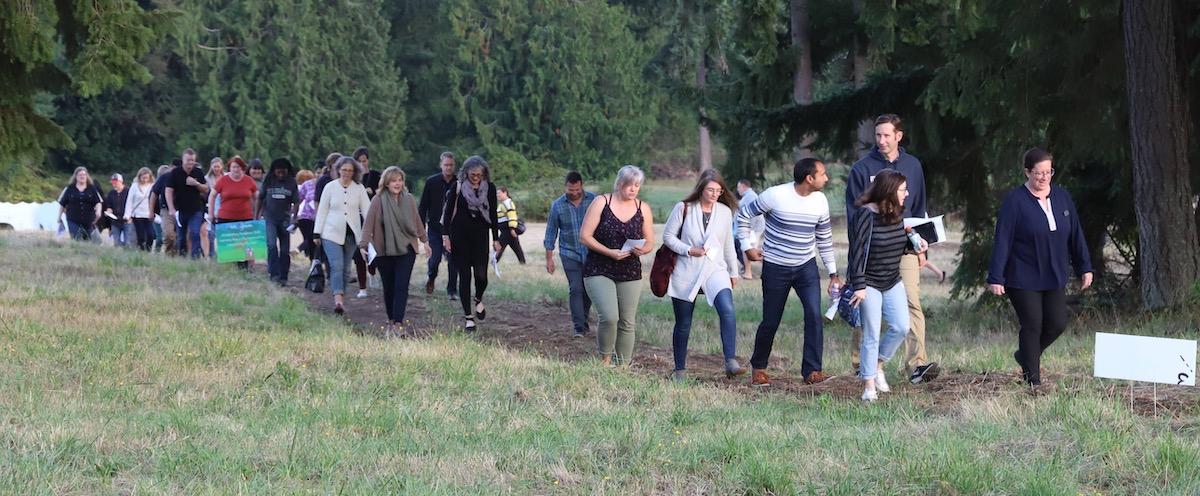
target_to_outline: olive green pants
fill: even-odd
[[[631,363],[636,335],[634,327],[638,305],[643,284],[641,280],[622,282],[616,282],[604,276],[591,276],[584,279],[585,287],[594,307],[597,311],[597,340],[598,350],[601,355],[616,355],[614,364],[627,365]]]

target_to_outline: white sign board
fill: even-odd
[[[1193,340],[1186,340],[1104,333],[1096,333],[1094,375],[1098,377],[1177,385],[1195,386],[1197,342]]]

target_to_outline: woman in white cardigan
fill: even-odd
[[[330,269],[330,283],[333,290],[335,302],[334,312],[338,314],[344,313],[344,297],[346,281],[349,277],[349,266],[357,247],[357,240],[362,238],[363,220],[367,213],[370,201],[365,189],[361,184],[361,173],[356,161],[349,157],[343,157],[335,165],[335,169],[338,173],[338,180],[327,185],[322,192],[314,225],[314,243],[323,248],[329,261]]]
[[[137,172],[134,184],[129,188],[124,211],[125,216],[124,220],[128,226],[131,222],[135,229],[138,250],[151,251],[154,240],[153,215],[149,199],[155,178],[148,167],[142,167]]]
[[[678,255],[667,293],[671,297],[676,321],[672,339],[675,366],[674,379],[681,382],[685,377],[687,349],[695,302],[700,292],[704,293],[708,303],[716,309],[719,320],[726,375],[731,378],[747,371],[736,362],[736,322],[732,296],[732,290],[739,277],[733,238],[733,212],[737,210],[737,200],[727,188],[719,172],[707,169],[701,175],[692,192],[674,208],[667,221],[663,233],[665,245]]]

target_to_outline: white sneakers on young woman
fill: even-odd
[[[873,380],[875,388],[873,389],[865,389],[861,399],[869,402],[878,400],[878,393],[887,393],[891,392],[890,386],[887,381],[885,375],[881,369]]]
[[[879,371],[874,379],[876,390],[883,393],[887,393],[891,392],[890,387],[886,379],[883,371]]]

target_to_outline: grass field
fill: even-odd
[[[1195,338],[1194,315],[1116,316],[1094,308],[1083,313],[1044,359],[1056,387],[1049,394],[1031,395],[1015,383],[988,393],[946,398],[903,383],[874,405],[826,394],[747,394],[741,389],[701,383],[679,387],[656,377],[603,368],[593,361],[564,362],[490,346],[446,328],[429,339],[387,342],[351,335],[344,324],[258,277],[218,266],[4,232],[0,238],[0,442],[0,493],[7,494],[498,494],[1200,494],[1200,412],[1191,389],[1159,387],[1158,395],[1186,398],[1182,408],[1130,409],[1127,383],[1090,378],[1092,330]],[[928,285],[930,352],[951,370],[964,374],[1010,372],[1014,333],[1008,306],[950,302],[943,286]],[[508,257],[503,282],[493,282],[496,306],[565,292],[565,282],[541,269],[540,225],[524,238],[532,265],[523,271]],[[639,316],[639,339],[670,345],[671,307],[645,290]],[[758,285],[753,281],[738,285],[739,355],[748,355],[758,312]],[[718,350],[713,311],[700,304],[693,333],[693,350],[708,353]],[[826,348],[827,368],[848,375],[847,330],[830,325]],[[780,332],[777,354],[799,361],[799,332]],[[953,250],[934,253],[944,267],[953,266]],[[791,305],[784,322],[797,322],[800,310]],[[452,317],[457,312],[446,304],[436,312]],[[1141,385],[1134,393],[1144,400],[1151,392]]]

